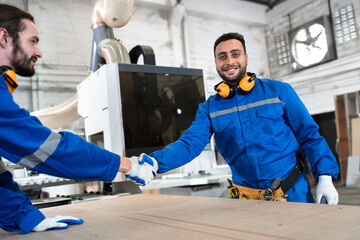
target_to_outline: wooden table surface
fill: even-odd
[[[62,215],[68,215],[84,219],[84,224],[71,226],[66,230],[54,230],[37,233],[33,232],[29,234],[10,233],[0,230],[0,240],[15,239],[38,240],[49,239],[53,240],[102,239],[106,240],[131,239],[141,240],[150,239],[160,240],[165,239],[194,239],[198,240],[219,239],[349,239],[360,239],[360,207],[340,205],[335,206],[298,203],[287,203],[217,198],[149,194],[137,194],[109,199],[86,202],[42,209],[43,213],[47,216]]]

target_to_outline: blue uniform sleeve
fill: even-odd
[[[37,208],[33,206],[28,196],[20,190],[18,184],[13,181],[12,174],[8,171],[3,172],[5,173],[0,174],[0,228],[1,228],[9,232],[17,232],[28,233],[43,220],[46,218]]]
[[[212,132],[211,132],[209,115],[204,103],[199,105],[199,108],[196,114],[195,120],[192,124],[178,140],[172,143],[167,146],[162,150],[156,151],[149,155],[153,157],[157,160],[159,164],[159,168],[158,172],[163,173],[181,166],[189,162],[199,155],[210,140]]]
[[[318,130],[319,128],[302,102],[294,90],[289,84],[285,84],[284,93],[283,91],[281,99],[285,102],[284,111],[286,120],[298,141],[304,148],[306,155],[309,160],[312,172],[316,180],[318,180],[319,175],[331,175],[335,180],[339,172],[338,164],[325,139],[319,134]]]
[[[111,181],[115,178],[120,166],[120,156],[111,152],[100,148],[94,144],[88,142],[74,134],[67,132],[60,132],[61,139],[55,151],[47,158],[45,162],[39,164],[33,168],[33,170],[55,176],[78,180],[89,181],[94,180]]]
[[[9,92],[4,81],[0,77],[0,155],[8,160],[26,167],[43,173],[61,177],[78,180],[97,180],[110,181],[114,179],[119,169],[120,163],[120,156],[100,148],[93,144],[87,142],[78,136],[68,132],[55,132],[42,125],[40,121],[35,117],[30,115],[28,111],[19,107],[13,100],[12,96]]]

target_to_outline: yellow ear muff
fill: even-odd
[[[248,92],[254,87],[255,81],[253,81],[253,78],[249,76],[244,77],[241,81],[240,79],[239,85],[241,90],[245,92]]]
[[[229,98],[233,96],[234,92],[234,88],[225,83],[220,83],[220,84],[216,86],[216,90],[220,96],[224,97],[225,98]]]
[[[0,69],[0,76],[4,78],[9,89],[10,93],[14,93],[14,92],[18,86],[15,72],[13,71],[11,67],[7,66],[1,66]]]

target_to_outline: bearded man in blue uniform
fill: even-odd
[[[184,134],[175,142],[158,151],[151,153],[150,156],[158,161],[158,172],[162,173],[186,164],[199,155],[213,134],[217,148],[228,164],[232,172],[232,184],[238,189],[236,198],[248,198],[274,200],[284,199],[295,202],[314,202],[310,186],[297,158],[297,150],[301,144],[309,160],[312,172],[318,183],[316,190],[316,200],[319,204],[323,196],[329,204],[338,204],[338,194],[332,182],[337,177],[339,170],[336,160],[323,137],[319,135],[318,127],[296,93],[289,84],[273,80],[256,78],[255,74],[247,73],[248,57],[243,36],[237,33],[226,33],[219,37],[214,44],[214,51],[216,68],[223,81],[215,87],[217,94],[209,97],[206,102],[200,104],[194,121]],[[261,191],[265,193],[260,196],[254,197],[254,193]],[[275,190],[280,191],[276,196],[272,195]]]
[[[149,157],[139,158],[135,157],[128,159],[98,147],[69,132],[55,132],[42,125],[40,121],[24,109],[19,107],[14,101],[12,95],[17,86],[16,73],[22,76],[33,76],[35,72],[34,65],[42,55],[38,47],[39,35],[31,15],[15,7],[0,3],[0,134],[0,228],[10,232],[17,232],[28,233],[32,231],[43,231],[51,229],[63,229],[68,227],[67,223],[81,224],[83,220],[68,216],[45,217],[37,208],[33,206],[28,196],[20,190],[18,184],[14,182],[11,172],[7,171],[1,157],[35,171],[65,178],[79,180],[93,180],[112,181],[118,172],[122,172],[133,181],[143,185],[147,183],[154,177],[153,170],[155,166]]]

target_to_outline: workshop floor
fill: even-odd
[[[335,182],[335,186],[339,194],[339,204],[344,205],[360,205],[360,188],[351,187],[347,187],[338,182]]]

